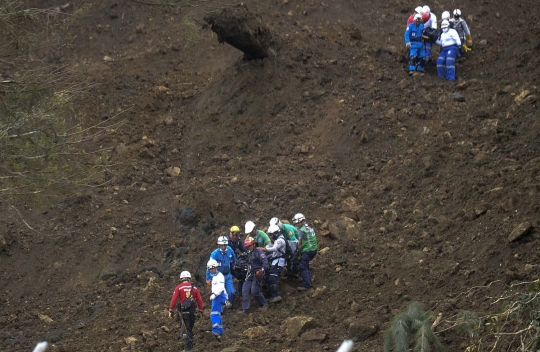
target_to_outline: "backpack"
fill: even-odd
[[[193,307],[195,303],[195,301],[193,297],[193,291],[194,287],[195,286],[191,285],[190,294],[190,296],[185,299],[180,305],[180,310],[183,311],[187,311],[191,309],[191,307]]]
[[[246,274],[248,270],[249,266],[248,261],[248,254],[246,253],[242,253],[237,259],[235,265],[236,269],[242,274]]]
[[[294,253],[292,249],[288,240],[285,240],[286,245],[285,254],[284,252],[284,257],[288,263],[293,257]]]

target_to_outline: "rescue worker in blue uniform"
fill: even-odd
[[[409,75],[416,71],[420,72],[424,72],[425,56],[425,47],[424,43],[422,39],[422,34],[424,30],[424,25],[421,23],[422,17],[419,13],[414,16],[414,22],[408,25],[404,35],[405,42],[407,47],[409,51]]]
[[[236,290],[235,290],[233,281],[233,277],[231,273],[231,269],[234,265],[236,261],[236,256],[232,248],[228,246],[228,239],[224,236],[220,236],[217,242],[218,248],[211,253],[210,258],[216,260],[218,264],[218,271],[222,273],[225,279],[225,287],[227,292],[228,298],[231,304],[228,308],[232,309],[233,307]],[[208,285],[210,285],[212,278],[208,269],[206,272],[206,281]]]
[[[249,312],[251,301],[251,296],[254,296],[260,309],[268,309],[268,304],[261,291],[261,282],[265,274],[265,268],[268,267],[268,260],[264,252],[259,248],[255,247],[255,240],[248,236],[245,240],[244,244],[248,252],[248,261],[249,267],[243,287],[242,296],[242,310],[238,312],[246,314]]]

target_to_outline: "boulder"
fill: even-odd
[[[318,327],[317,321],[312,317],[306,316],[296,316],[288,318],[281,326],[281,328],[285,333],[285,334],[292,338],[297,337],[309,330],[311,330]]]
[[[524,236],[530,231],[532,227],[531,223],[527,222],[519,224],[516,228],[513,229],[508,238],[508,242],[513,242]]]
[[[362,321],[351,322],[348,329],[349,335],[354,341],[362,341],[377,333],[379,329],[378,325],[370,323],[360,322]]]
[[[266,336],[267,332],[267,331],[264,327],[260,326],[255,326],[257,327],[253,327],[249,328],[243,332],[243,335],[249,338],[250,339],[255,339]]]

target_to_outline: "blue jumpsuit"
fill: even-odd
[[[404,34],[405,42],[411,44],[410,48],[409,61],[409,71],[415,71],[424,72],[424,59],[426,55],[424,42],[422,40],[422,34],[424,29],[424,25],[420,23],[418,26],[413,22],[407,26],[407,28]]]
[[[219,272],[215,274],[209,273],[210,280],[212,280],[212,292],[215,297],[212,301],[211,308],[210,319],[212,326],[212,331],[214,335],[219,336],[223,335],[224,331],[221,314],[224,306],[227,300],[227,295],[226,291],[223,291],[223,280],[224,282],[223,274]]]
[[[236,291],[234,287],[233,278],[231,271],[231,267],[235,264],[236,260],[236,256],[233,250],[228,246],[224,254],[219,248],[211,252],[210,258],[215,259],[218,263],[218,271],[222,273],[225,279],[225,285],[229,300],[232,304],[234,301]],[[206,275],[206,280],[209,281],[213,278],[210,276],[210,272],[207,268]]]

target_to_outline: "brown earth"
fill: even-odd
[[[202,279],[204,264],[218,237],[229,227],[252,219],[265,228],[272,215],[287,219],[302,211],[317,230],[320,247],[330,249],[313,260],[315,292],[296,293],[297,282],[282,280],[283,302],[245,318],[229,313],[223,315],[227,335],[219,346],[207,332],[209,319],[196,322],[195,351],[334,351],[344,338],[354,338],[356,351],[380,351],[384,333],[393,317],[415,299],[447,319],[463,308],[483,314],[495,309],[490,300],[508,284],[538,278],[538,234],[540,179],[540,122],[537,105],[540,64],[540,8],[535,0],[469,2],[461,8],[473,32],[474,50],[457,66],[458,82],[439,81],[432,62],[424,76],[407,76],[403,38],[406,19],[417,3],[401,0],[380,2],[359,0],[312,1],[280,0],[246,2],[283,42],[276,58],[245,62],[240,52],[227,45],[219,45],[214,34],[203,23],[203,14],[191,8],[144,5],[135,1],[74,1],[70,10],[87,5],[84,15],[66,32],[66,43],[60,51],[40,53],[95,86],[75,104],[91,124],[107,119],[124,123],[94,144],[114,148],[112,182],[44,210],[4,207],[0,247],[1,351],[28,351],[42,339],[53,343],[52,351],[177,351],[183,348],[175,323],[167,318],[167,305],[182,269],[194,272],[207,304],[209,292]],[[289,334],[280,326],[291,316],[314,317],[313,329]],[[452,330],[438,334],[449,351],[465,350],[467,339]],[[522,223],[530,223],[530,232],[510,243],[509,234]],[[253,326],[262,326],[267,332],[250,339],[242,333]],[[64,1],[28,1],[28,6],[46,7],[62,5]],[[497,280],[501,282],[467,296],[468,289]],[[198,31],[190,32],[183,16],[193,14]],[[429,4],[438,17],[445,7]],[[179,167],[178,177],[170,168]]]

